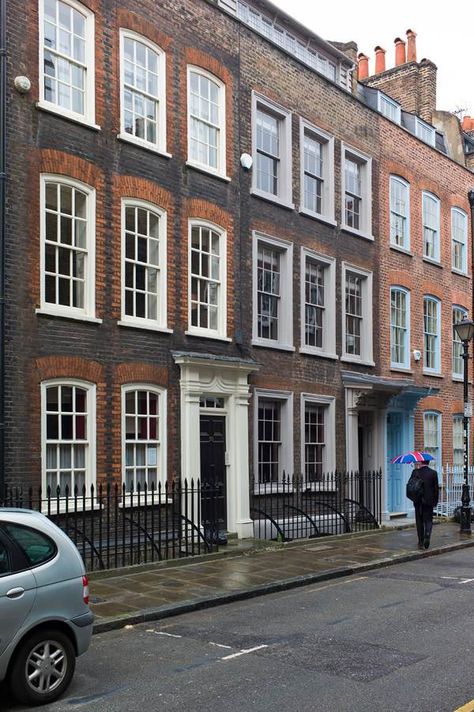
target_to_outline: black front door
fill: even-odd
[[[219,539],[223,539],[227,528],[226,477],[225,454],[226,450],[225,437],[225,416],[201,415],[200,420],[201,509],[202,524],[206,527],[206,522],[211,523],[212,527],[217,529]]]

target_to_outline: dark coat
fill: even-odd
[[[424,486],[424,490],[422,504],[427,506],[434,507],[437,505],[439,492],[438,477],[436,471],[426,465],[424,465],[416,470],[417,475],[423,480]]]

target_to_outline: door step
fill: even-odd
[[[392,519],[397,519],[406,518],[407,516],[407,512],[403,511],[405,512],[390,512],[389,514],[389,518]]]

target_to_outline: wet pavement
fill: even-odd
[[[141,622],[160,619],[190,611],[338,577],[344,576],[474,545],[474,538],[459,534],[459,525],[454,523],[439,523],[433,530],[431,546],[427,551],[418,551],[415,527],[385,529],[353,535],[303,540],[299,542],[270,543],[263,548],[261,542],[244,541],[221,549],[219,554],[168,562],[162,562],[118,570],[90,574],[90,595],[91,607],[96,617],[95,633]]]

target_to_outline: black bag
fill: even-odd
[[[411,475],[407,483],[406,488],[406,497],[416,504],[421,503],[424,492],[424,484],[423,480],[415,470]]]

